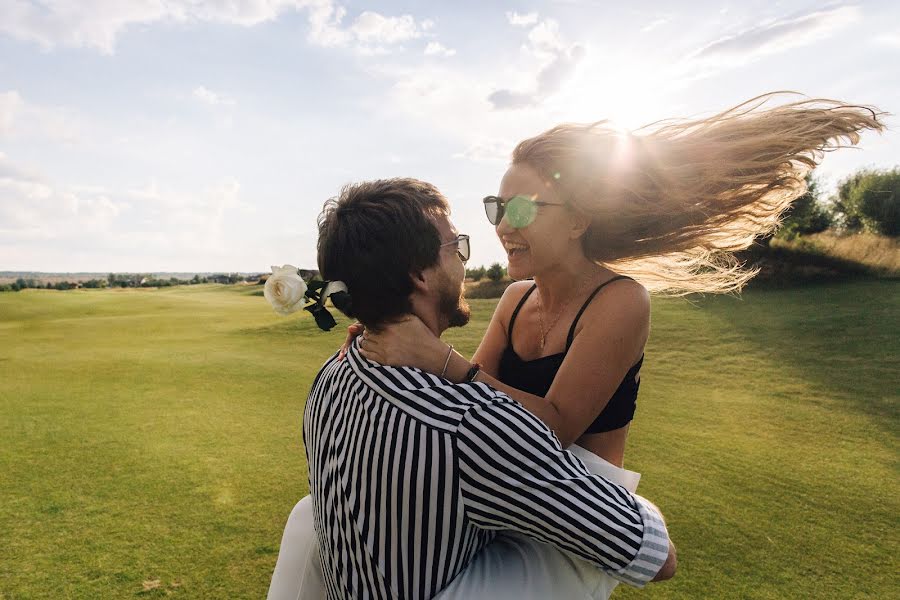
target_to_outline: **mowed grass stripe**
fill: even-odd
[[[256,288],[197,286],[150,290],[27,291],[0,297],[0,598],[110,598],[175,595],[190,598],[259,598],[265,594],[287,513],[308,487],[300,435],[303,402],[314,374],[343,338],[343,328],[320,333],[306,313],[283,320],[272,313]],[[620,587],[619,598],[820,598],[887,597],[896,582],[897,447],[899,283],[883,281],[779,291],[750,291],[741,299],[655,300],[652,339],[647,351],[641,395],[626,457],[627,466],[643,473],[640,491],[663,507],[679,549],[680,573],[674,581],[635,592]],[[496,301],[476,300],[470,327],[448,332],[447,339],[467,354],[475,350]]]

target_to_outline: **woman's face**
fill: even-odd
[[[554,206],[538,206],[534,221],[525,227],[513,228],[506,215],[495,228],[496,232],[508,255],[508,271],[511,278],[519,280],[548,272],[568,258],[572,250],[573,214],[564,204],[554,188],[531,167],[521,164],[515,164],[510,167],[502,178],[498,195],[505,201],[519,195],[525,196],[535,201],[548,203]]]

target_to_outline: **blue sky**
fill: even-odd
[[[892,2],[650,2],[547,0],[540,2],[340,2],[336,0],[42,0],[0,0],[0,270],[81,271],[263,271],[273,264],[315,265],[316,218],[324,201],[350,181],[407,175],[436,183],[451,201],[456,226],[473,237],[473,266],[506,259],[483,213],[480,198],[495,191],[514,143],[558,123],[611,118],[630,129],[663,118],[709,114],[768,91],[783,90],[874,105],[895,114],[900,109],[900,6]],[[861,149],[829,154],[819,170],[829,187],[860,166],[893,167],[900,162],[900,134],[865,135]]]

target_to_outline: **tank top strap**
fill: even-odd
[[[537,286],[536,282],[523,296],[515,308],[511,316],[507,332],[508,343],[511,345],[513,326],[517,316],[520,310],[530,295],[533,293]]]
[[[599,285],[589,296],[577,314],[570,328],[567,338],[565,350],[567,352],[573,341],[576,327],[579,320],[582,315],[594,298],[605,286],[616,281],[625,279],[629,280],[633,280],[632,278],[624,275],[618,275]]]

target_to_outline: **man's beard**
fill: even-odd
[[[470,308],[464,297],[463,292],[464,288],[462,284],[457,287],[454,286],[451,280],[447,278],[442,286],[440,298],[440,313],[448,322],[448,327],[461,327],[467,324],[470,319]]]

